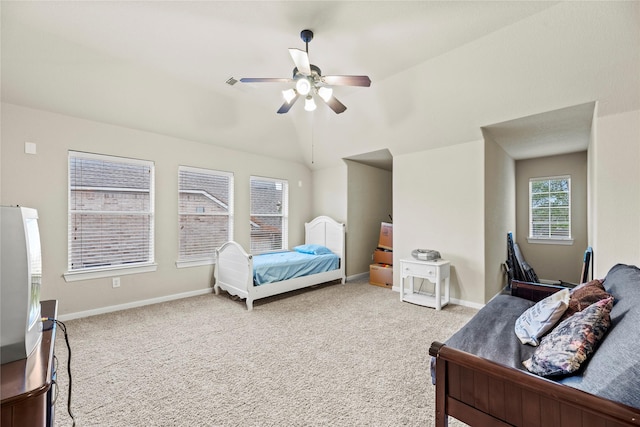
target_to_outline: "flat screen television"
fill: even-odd
[[[42,263],[37,210],[23,207],[2,206],[0,213],[0,256],[1,262],[0,285],[1,309],[0,359],[3,364],[26,358],[31,354],[41,341],[42,329],[40,302],[40,294],[42,274]]]

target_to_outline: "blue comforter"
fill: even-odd
[[[296,252],[283,252],[271,253],[258,255],[253,257],[253,264],[254,268],[253,277],[254,285],[260,285],[323,272],[331,271],[339,268],[340,258],[335,254],[314,255]]]

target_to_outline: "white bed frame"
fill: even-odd
[[[280,294],[331,281],[340,279],[342,284],[346,282],[345,269],[345,225],[325,216],[320,216],[305,224],[305,243],[324,245],[341,258],[339,269],[257,286],[253,285],[253,255],[246,253],[241,245],[233,241],[227,242],[216,250],[217,261],[214,271],[214,291],[217,296],[221,289],[245,299],[248,311],[252,310],[254,300]]]

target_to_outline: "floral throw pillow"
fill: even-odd
[[[611,323],[610,312],[613,306],[613,296],[599,301],[559,323],[549,334],[542,339],[540,344],[530,359],[524,361],[523,365],[531,372],[543,376],[553,376],[571,374],[577,371],[585,360],[594,352],[596,347],[605,334]]]

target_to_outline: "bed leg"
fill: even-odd
[[[436,359],[436,387],[435,394],[436,406],[435,410],[436,422],[436,427],[444,427],[448,426],[448,417],[446,413],[446,362],[440,359]]]
[[[246,301],[247,309],[248,311],[252,311],[253,307],[253,300],[249,298],[247,298]]]
[[[220,289],[218,285],[216,285],[218,284],[214,285],[214,293],[215,295],[219,295],[220,293]]]

